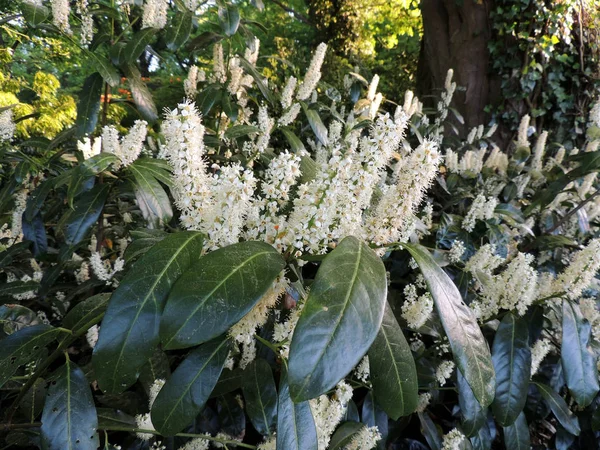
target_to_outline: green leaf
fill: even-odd
[[[64,365],[58,370],[56,379],[50,386],[42,414],[41,439],[43,450],[95,450],[100,446],[97,432],[98,420],[91,391],[87,380],[82,370],[67,358]]]
[[[161,379],[165,380],[169,378],[171,374],[169,358],[160,348],[156,348],[152,356],[148,360],[141,370],[139,378],[140,383],[143,385],[147,393],[149,393],[156,379]]]
[[[302,107],[311,127],[317,138],[322,145],[327,146],[328,144],[328,136],[327,129],[323,123],[317,110],[308,108],[306,104],[302,102]]]
[[[442,450],[442,438],[439,431],[429,415],[425,412],[418,414],[421,426],[421,431],[427,442],[432,450]]]
[[[71,309],[64,318],[62,324],[63,327],[74,331],[74,334],[79,334],[86,331],[95,324],[99,323],[104,315],[109,300],[112,295],[108,293],[103,293],[92,296],[81,302]]]
[[[236,122],[239,112],[239,110],[237,102],[233,101],[231,95],[225,93],[222,95],[221,106],[223,111],[232,122]]]
[[[410,348],[390,307],[386,301],[382,324],[376,338],[368,352],[371,378],[375,400],[390,417],[395,420],[402,416],[408,415],[415,411],[418,401],[418,384],[416,366]]]
[[[115,87],[119,85],[120,81],[120,77],[115,67],[105,58],[99,55],[95,52],[85,50],[84,52],[90,60],[90,66],[95,68],[96,70],[111,87]]]
[[[472,450],[491,450],[493,440],[490,428],[487,420],[477,431],[470,439],[471,446]],[[468,445],[464,445],[467,442],[463,442],[463,449],[464,448],[468,448]]]
[[[599,391],[598,376],[598,370],[596,364],[597,359],[592,350],[588,347],[591,330],[591,325],[588,321],[584,321],[577,305],[572,303],[567,300],[563,300],[562,340],[561,355],[562,366],[567,385],[572,396],[581,407],[587,407],[594,399]]]
[[[234,139],[248,135],[253,134],[257,134],[260,130],[256,126],[248,125],[236,125],[227,129],[224,134],[226,138],[230,139]]]
[[[7,296],[11,296],[20,294],[31,291],[36,291],[39,287],[39,283],[34,281],[12,281],[14,282],[7,283],[0,285],[0,297]]]
[[[245,369],[245,376],[242,383],[242,388],[246,405],[246,411],[255,429],[264,436],[270,435],[275,427],[277,418],[277,395],[276,388],[271,369],[268,363],[263,359],[256,359]]]
[[[119,410],[114,409],[110,408],[105,408],[99,407],[97,409],[98,425],[100,429],[112,427],[121,427],[136,428],[137,426],[135,418]]]
[[[271,105],[275,105],[277,102],[275,97],[268,87],[265,84],[263,80],[264,77],[261,76],[253,65],[249,63],[246,59],[242,57],[238,57],[241,65],[247,73],[249,73],[254,79],[259,89],[265,98]]]
[[[216,385],[211,394],[211,398],[217,397],[232,392],[237,389],[241,388],[243,379],[245,376],[245,372],[239,367],[232,370],[224,369]]]
[[[0,326],[2,331],[7,335],[13,334],[15,332],[26,327],[39,324],[39,319],[36,313],[30,309],[20,305],[14,304],[0,305]]]
[[[142,256],[125,276],[112,296],[100,330],[99,338],[92,359],[96,376],[101,388],[110,393],[120,393],[136,381],[140,370],[152,355],[159,342],[158,330],[161,312],[168,294],[176,280],[190,265],[198,259],[202,249],[203,235],[195,232],[181,232],[170,235],[155,245]]]
[[[470,437],[475,435],[487,421],[486,410],[483,409],[475,397],[470,386],[469,386],[461,372],[457,370],[457,379],[458,397],[462,419],[462,428],[465,435]]]
[[[226,394],[218,399],[218,417],[221,428],[224,432],[230,436],[242,436],[245,434],[246,426],[246,416],[241,404],[232,394]]]
[[[504,438],[504,442],[507,449],[516,450],[530,450],[531,447],[530,442],[530,434],[529,429],[524,412],[521,412],[513,424],[503,428]]]
[[[128,170],[132,173],[134,180],[134,190],[139,207],[145,219],[151,224],[156,226],[162,223],[168,223],[173,216],[173,212],[169,198],[166,192],[150,171],[149,171],[142,165],[137,165],[134,163],[129,166]]]
[[[189,12],[186,12],[182,14],[176,14],[166,32],[165,39],[167,48],[172,51],[175,51],[187,42],[192,31],[193,19],[193,14]]]
[[[270,245],[262,242],[247,241],[222,248],[204,256],[184,273],[174,286],[168,298],[160,325],[160,335],[165,349],[185,348],[200,344],[221,335],[248,313],[267,291],[277,276],[285,266],[285,262],[279,253]]]
[[[346,237],[338,245],[323,261],[319,269],[294,333],[290,347],[289,368],[288,376],[291,396],[295,402],[311,399],[323,394],[332,388],[353,369],[366,353],[375,339],[380,328],[383,317],[387,292],[386,271],[381,259],[363,242],[354,237]]]
[[[35,326],[26,327],[0,340],[0,387],[4,385],[16,371],[20,366],[25,364],[34,359],[34,354],[57,338],[61,331],[49,325],[40,324]]]
[[[77,136],[80,137],[91,133],[95,130],[97,123],[100,109],[102,88],[105,82],[102,77],[97,71],[85,79],[82,90],[79,94],[79,102],[77,108],[77,118],[75,124],[77,131]]]
[[[203,408],[219,378],[226,360],[229,350],[229,341],[225,338],[221,337],[205,344],[193,351],[188,356],[177,368],[162,388],[153,404],[151,414],[152,423],[162,435],[169,436],[176,434],[190,424]]]
[[[124,51],[125,62],[131,64],[135,64],[159,30],[154,28],[144,28],[137,32],[127,44]]]
[[[123,63],[121,67],[126,77],[131,93],[134,102],[140,115],[146,120],[151,123],[155,122],[158,117],[157,109],[151,93],[144,82],[138,69],[133,63]]]
[[[134,240],[128,245],[125,251],[124,258],[127,264],[128,264],[137,259],[148,251],[153,246],[169,235],[162,230],[142,229],[144,230],[135,230],[130,232]]]
[[[298,403],[294,403],[290,396],[287,375],[284,369],[280,378],[279,393],[277,411],[277,427],[276,450],[318,450],[318,445],[317,434],[315,425],[309,403],[307,401]]]
[[[386,443],[389,432],[389,417],[378,404],[374,402],[373,392],[371,391],[367,393],[364,399],[362,407],[362,423],[369,427],[377,427],[381,437],[375,448],[379,450],[386,450]]]
[[[69,185],[67,193],[67,198],[69,206],[73,207],[74,198],[81,193],[87,180],[108,169],[110,165],[118,161],[118,157],[116,155],[108,153],[102,153],[88,159],[70,171],[65,173],[66,175],[64,181],[69,180]],[[60,182],[55,182],[52,188],[60,186]]]
[[[295,133],[288,128],[285,127],[280,129],[286,138],[291,147],[292,151],[297,154],[302,152],[306,150],[304,145],[300,139],[299,139]]]
[[[580,428],[578,419],[568,407],[564,399],[555,392],[553,391],[551,387],[544,384],[535,382],[534,384],[538,389],[540,393],[562,426],[570,433],[577,436],[580,434]]]
[[[46,21],[46,20],[50,15],[50,11],[47,7],[40,4],[39,5],[31,2],[23,1],[21,3],[21,10],[26,21],[30,25],[34,27]]]
[[[531,351],[529,345],[529,337],[528,324],[524,318],[517,318],[511,313],[507,313],[498,327],[494,340],[492,351],[492,358],[496,375],[496,395],[491,407],[496,419],[501,426],[506,427],[512,424],[517,418],[525,406],[529,384],[531,369]]]
[[[218,10],[219,21],[222,29],[226,36],[233,36],[236,32],[239,26],[240,22],[240,16],[238,8],[232,4],[225,5],[219,5]]]
[[[483,408],[488,407],[493,400],[495,392],[495,376],[489,348],[473,313],[469,307],[464,303],[458,290],[450,278],[439,266],[423,246],[410,244],[403,244],[419,265],[432,296],[453,353],[456,364],[471,387],[475,396]]]
[[[494,213],[504,216],[519,224],[525,223],[525,218],[521,210],[511,204],[507,203],[501,203],[496,206]]]
[[[365,426],[364,424],[356,422],[343,422],[337,429],[333,435],[330,442],[328,449],[331,450],[343,450],[350,444],[352,440]]]
[[[110,185],[106,184],[99,184],[89,191],[82,194],[75,203],[73,210],[68,210],[60,222],[63,226],[66,245],[75,246],[85,238],[90,229],[97,221],[102,211],[110,189]]]

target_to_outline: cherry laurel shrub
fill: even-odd
[[[49,5],[30,0],[22,3],[21,30],[66,40],[89,59],[90,73],[80,91],[76,122],[51,140],[19,136],[12,106],[0,109],[1,182],[0,431],[4,446],[50,449],[169,449],[248,448],[284,450],[530,448],[594,448],[600,429],[598,366],[600,315],[597,305],[600,246],[599,234],[600,102],[589,113],[587,134],[579,149],[553,144],[547,131],[530,129],[528,116],[523,117],[516,142],[503,150],[494,144],[495,126],[474,128],[464,141],[456,136],[448,118],[455,85],[450,71],[435,111],[427,111],[410,91],[399,106],[377,93],[378,76],[369,81],[353,72],[338,90],[319,81],[327,46],[318,45],[309,66],[276,87],[262,76],[254,22],[242,20],[235,5],[149,0],[142,6],[79,2],[71,12],[67,1],[55,0]],[[190,72],[182,83],[182,99],[160,115],[138,67],[141,55],[182,56]],[[127,128],[107,120],[108,102],[128,104],[137,116]],[[124,82],[129,95],[107,95]]]

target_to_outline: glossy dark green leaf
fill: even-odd
[[[110,408],[99,407],[97,409],[98,425],[100,429],[104,428],[115,427],[123,427],[136,428],[137,426],[135,418],[119,410]]]
[[[137,259],[148,251],[153,246],[169,235],[164,230],[141,229],[131,231],[131,235],[134,240],[130,243],[125,251],[124,258],[127,264]]]
[[[561,359],[566,383],[572,396],[581,407],[587,407],[594,399],[600,389],[598,382],[597,358],[592,350],[588,347],[591,333],[591,325],[588,321],[584,321],[578,306],[565,299],[562,306],[563,316],[562,324]]]
[[[218,416],[221,429],[230,436],[237,437],[243,437],[245,433],[246,423],[246,419],[244,410],[237,399],[231,394],[226,394],[218,399]]]
[[[151,123],[155,122],[158,117],[157,109],[151,93],[143,80],[137,67],[132,63],[123,63],[121,67],[127,79],[128,85],[134,102],[142,118]]]
[[[381,435],[381,439],[377,443],[376,449],[381,450],[386,450],[386,443],[389,432],[389,425],[388,427],[389,420],[388,416],[378,404],[374,400],[372,391],[365,396],[362,407],[362,422],[369,427],[376,427]]]
[[[110,165],[120,160],[116,155],[109,153],[102,153],[86,160],[66,174],[64,182],[68,181],[69,185],[67,193],[67,198],[69,206],[73,207],[73,202],[76,196],[80,194],[83,190],[89,189],[88,185],[91,179],[100,173],[108,169]],[[60,186],[59,182],[56,182],[54,187]]]
[[[168,223],[173,216],[173,212],[169,198],[166,192],[150,171],[146,170],[145,166],[130,164],[129,171],[133,174],[134,182],[134,190],[138,204],[143,216],[147,221],[155,226],[162,223]]]
[[[416,366],[409,346],[391,308],[386,302],[382,324],[376,338],[368,352],[370,369],[370,374],[375,400],[392,419],[396,420],[400,417],[410,414],[415,411],[418,401],[418,384]]]
[[[439,266],[423,246],[406,243],[405,248],[409,251],[419,266],[426,281],[450,344],[457,366],[471,387],[475,396],[484,409],[493,402],[495,391],[495,375],[489,348],[473,313],[471,309],[464,303],[458,290],[450,278]]]
[[[49,325],[41,324],[23,328],[0,340],[0,387],[4,385],[9,378],[14,374],[19,367],[31,361],[34,354],[57,338],[61,331]]]
[[[7,335],[11,334],[23,328],[30,326],[39,324],[39,319],[36,313],[30,309],[17,304],[8,304],[0,306],[0,329]]]
[[[221,106],[223,111],[232,122],[236,122],[239,112],[239,108],[237,102],[233,100],[231,96],[225,93],[222,97]]]
[[[48,241],[45,226],[41,214],[38,213],[31,221],[24,217],[22,219],[22,226],[23,240],[31,243],[32,254],[36,257],[47,252],[48,248]]]
[[[6,283],[0,285],[0,297],[7,296],[11,296],[20,294],[31,291],[36,291],[39,287],[39,283],[34,281],[12,281],[14,282]]]
[[[529,429],[524,412],[521,412],[513,424],[503,428],[504,438],[505,445],[507,449],[516,450],[530,450],[531,447],[530,442],[530,434]]]
[[[239,26],[240,22],[240,16],[238,8],[232,4],[227,4],[225,5],[220,5],[218,9],[219,22],[224,33],[228,36],[233,36],[236,32]]]
[[[297,402],[315,398],[331,389],[355,367],[368,350],[376,337],[382,322],[387,294],[387,284],[385,268],[380,258],[363,242],[353,237],[346,237],[337,246],[322,262],[295,330],[290,347],[289,368],[288,380],[292,399]]]
[[[489,423],[486,421],[475,433],[470,439],[471,450],[491,450],[493,438],[489,427]]]
[[[519,224],[525,223],[525,218],[521,210],[513,205],[509,203],[502,203],[497,205],[496,210],[495,208],[494,213],[505,217]]]
[[[247,73],[249,73],[254,79],[259,89],[267,101],[273,105],[277,103],[276,99],[271,91],[263,81],[264,77],[259,74],[254,65],[250,64],[245,58],[239,56],[239,60],[241,65]]]
[[[104,85],[104,81],[101,75],[97,71],[86,78],[84,82],[83,87],[79,95],[79,101],[77,107],[77,116],[75,124],[77,131],[77,136],[80,137],[91,133],[95,130],[97,123],[100,109],[102,89]]]
[[[187,42],[192,31],[193,19],[193,14],[189,12],[181,13],[175,15],[169,27],[167,28],[165,37],[166,45],[169,50],[174,51],[178,49]]]
[[[492,406],[492,410],[496,419],[501,426],[506,427],[512,424],[517,418],[523,409],[527,398],[531,368],[531,351],[529,345],[529,335],[527,321],[523,318],[518,318],[511,313],[506,313],[498,328],[494,340],[492,351],[492,358],[496,375],[496,394]]]
[[[234,139],[245,136],[253,134],[257,134],[260,130],[256,126],[248,125],[236,125],[227,129],[224,134],[229,139]]]
[[[297,154],[301,153],[305,151],[305,147],[303,143],[293,131],[285,127],[280,129],[286,138],[293,152]]]
[[[284,268],[285,262],[279,253],[271,246],[262,242],[247,241],[222,248],[204,256],[184,273],[174,286],[168,298],[160,325],[160,335],[165,349],[187,348],[205,342],[222,334],[241,319],[255,305],[271,286],[276,277]]]
[[[72,247],[81,242],[86,236],[92,227],[97,221],[102,211],[110,189],[110,185],[106,184],[100,184],[81,195],[74,204],[74,209],[67,211],[67,217],[63,220],[62,218],[60,223],[64,223],[64,232],[66,244]]]
[[[429,415],[425,412],[418,414],[421,426],[421,431],[427,442],[432,450],[442,450],[442,437],[440,434],[440,432],[434,423]]]
[[[217,397],[234,391],[242,387],[242,381],[245,375],[245,371],[240,368],[237,368],[232,370],[224,369],[216,385],[211,394],[211,398]]]
[[[75,334],[78,334],[84,332],[92,326],[100,322],[106,310],[108,302],[111,296],[109,293],[101,293],[93,296],[79,303],[69,311],[63,320],[62,325],[65,328],[73,330]]]
[[[458,397],[462,420],[462,428],[465,435],[470,437],[475,435],[487,421],[486,410],[483,409],[475,397],[470,386],[469,386],[461,372],[457,371],[457,377]]]
[[[131,64],[135,64],[138,59],[142,54],[158,32],[160,30],[153,28],[143,28],[135,33],[124,49],[124,53],[125,62]]]
[[[572,434],[578,436],[580,433],[580,428],[578,419],[569,408],[565,401],[561,396],[551,389],[551,387],[541,383],[534,383],[534,384],[558,420],[565,429]]]
[[[28,24],[34,27],[46,21],[46,20],[50,15],[50,10],[45,6],[41,4],[37,4],[30,2],[22,1],[20,6],[24,18]]]
[[[356,422],[344,422],[337,428],[335,432],[332,436],[328,449],[331,450],[343,450],[350,444],[352,440],[365,426],[364,424]]]
[[[152,422],[156,429],[166,436],[174,435],[190,424],[201,411],[209,397],[211,392],[216,384],[221,373],[229,351],[229,341],[225,338],[221,337],[205,344],[190,353],[187,357],[176,369],[160,391],[152,407],[151,416]]]
[[[171,374],[169,357],[160,348],[156,348],[152,356],[148,360],[141,370],[139,378],[140,383],[142,384],[146,392],[149,393],[156,379],[160,379],[165,380],[169,378]]]
[[[306,104],[302,103],[302,107],[312,129],[320,143],[327,147],[328,143],[328,136],[327,129],[322,121],[318,111],[308,108]]]
[[[287,374],[283,371],[280,379],[278,403],[277,408],[277,425],[276,450],[318,450],[318,445],[317,434],[315,425],[309,403],[307,401],[298,403],[294,403],[290,397],[289,386],[287,380]]]
[[[120,76],[116,69],[111,63],[111,62],[102,56],[93,51],[84,51],[90,60],[90,65],[95,68],[95,69],[111,87],[115,87],[119,85],[120,81]]]
[[[271,368],[267,362],[263,359],[255,359],[245,370],[245,376],[242,382],[242,388],[246,404],[246,411],[255,429],[264,436],[270,435],[275,428],[277,417],[277,392]]]
[[[47,391],[46,386],[46,380],[42,378],[39,378],[35,380],[34,384],[27,392],[19,404],[18,408],[20,413],[27,418],[27,420],[33,423],[42,411],[45,403]]]
[[[219,103],[224,92],[221,89],[214,86],[209,86],[199,93],[197,97],[198,99],[198,108],[202,115],[206,116],[210,111],[214,105]]]
[[[101,388],[110,393],[120,393],[135,382],[140,370],[152,355],[159,342],[158,330],[161,312],[168,294],[176,280],[190,265],[198,259],[202,249],[203,236],[198,232],[180,232],[169,236],[158,243],[144,254],[124,277],[119,286],[113,293],[101,327],[98,342],[94,350],[93,361],[95,373]]]
[[[98,426],[98,420],[89,384],[82,370],[67,358],[66,362],[58,371],[56,379],[51,384],[41,418],[41,438],[43,450],[95,450],[100,446],[97,432]]]

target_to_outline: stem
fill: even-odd
[[[255,334],[255,338],[261,343],[271,350],[278,356],[279,356],[279,347],[266,340],[258,335]]]
[[[96,251],[98,252],[102,249],[102,245],[104,238],[104,228],[103,224],[104,220],[103,208],[101,209],[98,221],[96,237],[97,241],[96,246]],[[106,126],[107,122],[108,106],[109,102],[108,100],[108,96],[110,92],[110,86],[106,81],[104,85],[103,111],[102,112],[102,127]],[[104,179],[103,172],[99,176],[98,183],[103,185]]]
[[[599,188],[575,208],[567,213],[564,217],[546,232],[550,234],[558,228],[569,218],[582,208],[599,194],[600,194],[600,188]]]
[[[182,433],[178,433],[174,436],[182,437],[201,438],[209,441],[216,442],[227,445],[227,444],[234,445],[240,447],[252,449],[256,449],[257,447],[249,444],[245,444],[241,442],[234,440],[223,439],[205,435],[204,434]],[[143,433],[156,435],[160,435],[159,431],[153,430],[149,430],[143,429],[113,426],[108,426],[99,428],[106,431],[122,431],[136,433]]]

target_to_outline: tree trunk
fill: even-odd
[[[418,69],[417,90],[421,97],[435,93],[439,94],[443,90],[447,72],[451,67],[454,71],[454,80],[457,84],[458,88],[454,95],[452,106],[457,109],[464,118],[465,124],[454,122],[463,138],[470,128],[486,122],[484,107],[492,101],[493,87],[498,84],[492,80],[489,71],[489,54],[487,45],[491,35],[489,23],[489,11],[495,0],[465,0],[461,3],[457,0],[422,0],[421,4],[424,32]],[[432,100],[429,106],[436,106]],[[451,113],[448,119],[453,120]]]

